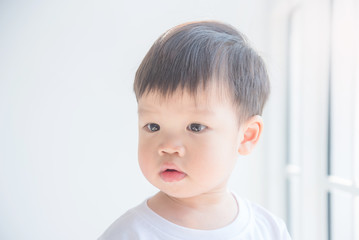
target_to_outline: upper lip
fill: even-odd
[[[178,166],[173,163],[165,163],[161,166],[160,171],[161,172],[163,172],[167,170],[174,170],[179,172],[183,172]]]

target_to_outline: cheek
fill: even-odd
[[[152,161],[153,163],[152,159],[153,151],[151,151],[151,147],[150,144],[144,141],[141,141],[141,139],[139,140],[138,149],[138,160],[141,170],[146,177],[150,171],[151,173]]]
[[[147,155],[152,150],[153,152],[153,142],[155,142],[147,137],[149,136],[144,135],[143,137],[140,133],[138,143],[138,151],[139,157],[143,157]]]
[[[203,153],[210,156],[225,157],[229,157],[229,155],[232,155],[237,152],[236,145],[236,137],[230,134],[221,134],[221,135],[209,138],[202,144],[201,148]]]
[[[201,144],[192,145],[190,152],[193,154],[191,158],[193,163],[191,164],[197,169],[201,169],[206,171],[217,172],[223,171],[227,172],[228,169],[232,169],[236,162],[238,156],[238,152],[237,152],[235,140],[231,141],[227,139],[223,138],[209,138],[205,141],[202,141]]]
[[[209,140],[211,139],[207,139],[204,141],[198,141],[197,143],[188,145],[190,146],[187,152],[192,156],[188,156],[188,159],[192,160],[191,161],[191,165],[195,167],[195,169],[205,169],[207,170],[218,164],[219,157],[221,156],[221,146],[218,146],[218,142],[214,141]]]

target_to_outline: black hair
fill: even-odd
[[[219,86],[224,86],[232,99],[240,114],[239,120],[246,120],[252,116],[262,114],[263,107],[268,97],[270,89],[269,81],[265,65],[263,60],[249,44],[244,35],[231,26],[223,23],[211,21],[202,21],[183,24],[170,29],[157,39],[141,63],[136,73],[134,84],[134,89],[137,100],[147,93],[154,92],[165,97],[171,96],[176,90],[188,91],[192,96],[196,95],[198,89],[206,89],[209,84],[214,82]]]

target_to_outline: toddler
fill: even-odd
[[[188,23],[174,27],[163,34],[153,45],[143,60],[136,73],[134,84],[134,89],[138,103],[139,131],[138,159],[141,170],[148,181],[160,190],[157,194],[148,198],[140,205],[128,211],[113,223],[99,239],[104,240],[160,240],[184,240],[267,239],[290,239],[284,222],[260,206],[238,196],[226,187],[239,155],[249,154],[258,142],[263,128],[263,121],[260,115],[269,93],[269,81],[263,60],[249,45],[244,36],[230,25],[212,21]]]

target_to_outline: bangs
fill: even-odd
[[[137,100],[145,94],[154,93],[160,97],[167,98],[179,91],[188,93],[195,98],[198,91],[206,91],[211,86],[223,97],[230,98],[240,114],[239,118],[243,121],[254,115],[261,115],[265,103],[268,97],[270,89],[269,81],[264,62],[260,56],[251,48],[242,34],[229,25],[216,22],[194,22],[174,27],[162,35],[152,46],[140,65],[135,75],[134,88]]]
[[[186,91],[192,95],[196,94],[197,90],[204,90],[214,81],[221,79],[228,79],[228,72],[226,71],[228,63],[228,53],[234,45],[238,44],[238,33],[234,32],[230,29],[220,30],[203,24],[196,26],[191,24],[174,28],[162,35],[154,44],[144,59],[136,73],[135,82],[135,91],[137,99],[146,93],[154,92],[164,97],[166,97],[179,90]],[[236,33],[236,38],[229,34]]]

